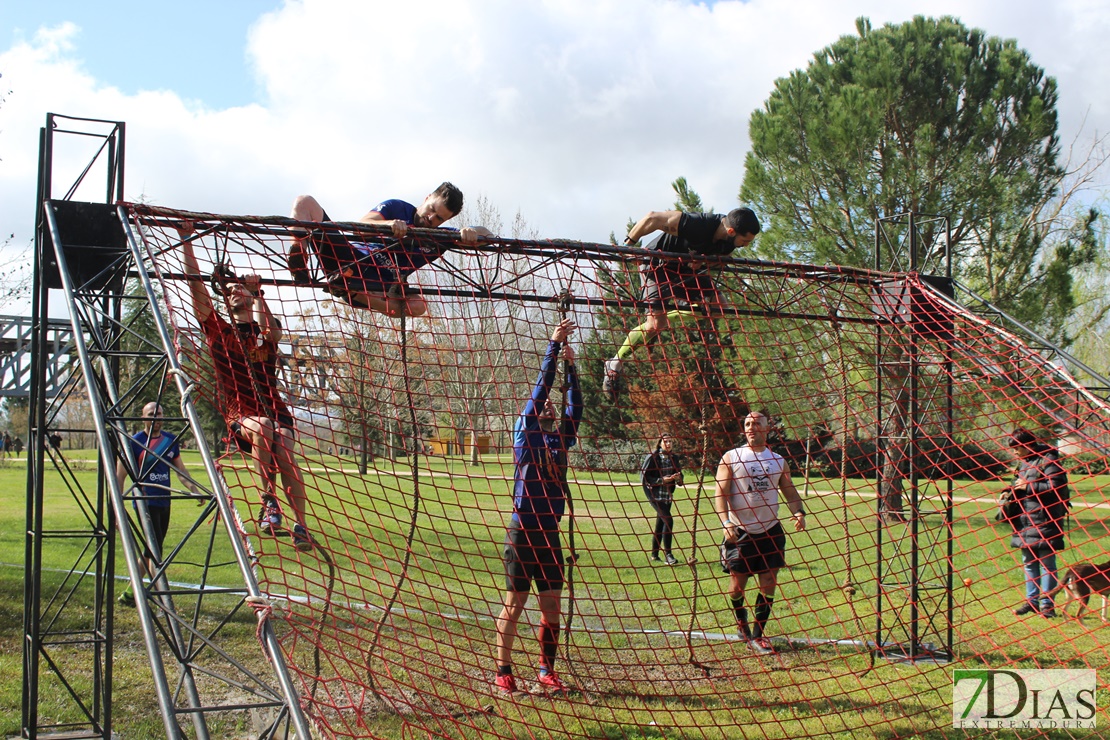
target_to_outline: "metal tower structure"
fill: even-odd
[[[877,324],[875,353],[877,509],[876,524],[876,649],[881,656],[898,661],[949,661],[953,654],[953,481],[950,461],[943,480],[930,480],[925,474],[924,442],[947,444],[953,440],[953,364],[949,354],[925,353],[919,343],[924,335],[936,339],[952,335],[952,321],[933,316],[917,285],[898,279],[880,285],[875,293],[875,312],[888,321]],[[949,222],[945,217],[908,213],[879,219],[876,224],[875,251],[876,269],[890,273],[919,273],[925,285],[951,298],[953,294]]]
[[[52,339],[57,323],[49,318],[51,292],[61,285],[42,205],[55,196],[54,148],[57,136],[69,134],[99,143],[89,163],[68,185],[60,200],[68,204],[79,189],[97,191],[105,204],[117,199],[123,188],[123,124],[50,116],[40,134],[40,162],[36,204],[35,258],[30,335],[29,430],[25,563],[22,735],[27,738],[64,731],[71,737],[109,737],[111,724],[112,589],[115,531],[104,487],[98,483],[92,490],[51,440],[64,427],[72,434],[63,411],[80,386],[71,382],[62,393],[49,393]],[[71,566],[59,577],[45,577],[42,554],[47,541],[53,551],[74,552]],[[50,719],[39,714],[41,696],[68,697],[72,710]],[[63,506],[70,512],[75,505],[82,515],[83,525],[74,529],[71,517],[57,517]],[[47,458],[61,483],[46,494]],[[97,163],[105,178],[95,186],[87,178]],[[122,282],[107,274],[95,280],[103,287]],[[59,507],[60,499],[72,499]]]
[[[201,430],[201,424],[132,227],[115,205],[123,190],[124,123],[48,114],[41,138],[32,326],[24,634],[23,737],[112,738],[112,640],[116,626],[113,588],[117,537],[136,601],[136,610],[166,737],[221,737],[233,726],[238,734],[246,711],[258,738],[312,736],[254,578],[252,556],[234,528],[235,516]],[[177,505],[176,520],[196,514],[183,540],[167,552],[159,552],[141,487],[133,484],[138,466],[129,438],[146,402],[161,402],[168,413],[165,427],[200,450],[206,475],[195,477],[205,495],[198,497],[181,488],[170,491],[173,499],[198,501],[200,509]],[[99,455],[94,486],[49,443],[67,404],[84,390]],[[68,383],[66,392],[50,397],[51,332],[58,329],[48,317],[52,299],[68,312],[73,352],[80,366],[80,382]],[[93,155],[61,198],[54,189],[58,142],[65,135],[95,142]],[[226,636],[237,629],[256,631],[262,644],[254,655],[241,655],[226,647]],[[65,551],[78,553],[70,567],[44,571],[44,543],[66,542]],[[100,168],[108,175],[101,202],[77,201],[74,197],[89,190],[89,175]],[[55,717],[44,717],[39,702],[47,694],[70,699]],[[175,566],[201,572],[194,584],[170,581]],[[231,541],[232,562],[216,562],[213,545]],[[154,572],[146,573],[145,552],[150,554]],[[85,526],[73,529],[74,513]],[[213,580],[235,584],[213,588]]]
[[[34,324],[29,316],[0,316],[0,397],[30,398],[32,373],[31,348]],[[44,344],[46,352],[46,382],[44,393],[47,398],[53,398],[63,391],[75,376],[76,366],[70,323],[59,319],[48,319],[46,323],[46,336]]]

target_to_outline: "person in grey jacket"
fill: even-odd
[[[1053,600],[1049,595],[1057,586],[1056,553],[1064,548],[1064,524],[1067,514],[1069,495],[1067,474],[1060,465],[1058,452],[1052,447],[1037,441],[1036,436],[1026,429],[1018,428],[1011,433],[1009,445],[1018,457],[1018,467],[1013,483],[1002,492],[1003,515],[1013,527],[1011,546],[1020,549],[1025,577],[1025,601],[1013,611],[1015,615],[1022,616],[1035,612],[1048,619],[1056,616]]]
[[[683,476],[681,466],[683,458],[674,452],[674,438],[665,433],[658,440],[655,450],[644,458],[641,468],[642,485],[646,496],[656,513],[656,519],[652,541],[651,554],[652,561],[659,562],[661,548],[667,565],[675,565],[679,562],[672,556],[673,526],[673,516],[671,512],[674,491],[677,485],[681,485]]]

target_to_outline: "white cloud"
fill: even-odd
[[[869,15],[874,25],[907,20],[918,8],[909,2],[794,0],[758,0],[700,5],[663,0],[435,1],[396,3],[308,0],[289,3],[255,22],[244,44],[266,99],[259,105],[216,111],[165,90],[123,95],[111,80],[92,80],[73,51],[73,26],[48,29],[0,54],[3,89],[12,91],[0,110],[0,232],[16,231],[18,243],[29,241],[37,162],[37,134],[47,111],[127,121],[127,198],[146,197],[164,205],[230,213],[283,214],[297,192],[313,192],[336,218],[354,218],[385,197],[420,198],[443,179],[451,179],[471,195],[484,194],[508,216],[518,210],[545,236],[600,240],[649,209],[669,207],[671,179],[684,174],[708,204],[723,210],[735,205],[746,149],[748,115],[764,101],[776,79],[806,64],[814,52],[853,30],[856,16]],[[1066,143],[1089,109],[1089,130],[1108,130],[1110,75],[1101,48],[1110,30],[1110,10],[1104,2],[1073,0],[1050,4],[1025,0],[933,0],[930,14],[952,14],[997,36],[1012,37],[1060,81],[1063,137]]]

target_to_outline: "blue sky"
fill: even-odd
[[[517,212],[541,236],[600,241],[648,211],[671,207],[671,181],[683,175],[711,208],[723,210],[736,206],[748,144],[747,121],[772,90],[775,80],[807,65],[816,51],[855,30],[855,18],[867,15],[875,26],[909,20],[923,5],[911,0],[723,0],[710,4],[669,0],[559,0],[545,3],[514,0],[284,0],[192,0],[188,2],[0,0],[0,282],[30,262],[38,135],[47,112],[127,122],[127,199],[224,214],[286,215],[296,194],[312,193],[336,219],[355,219],[386,197],[418,201],[445,178],[462,187],[470,203],[484,197],[509,225]],[[1110,35],[1110,2],[1085,0],[929,0],[927,13],[954,16],[997,37],[1012,38],[1058,81],[1061,141],[1080,155],[1096,133],[1110,133],[1110,69],[1103,50]],[[81,154],[58,153],[59,165],[84,166]],[[0,288],[0,314],[20,311],[4,304]]]
[[[110,82],[132,95],[142,90],[172,90],[187,99],[203,100],[206,105],[219,108],[243,105],[258,101],[258,90],[246,52],[247,28],[265,12],[281,7],[281,0],[209,0],[165,1],[114,0],[105,3],[94,0],[0,0],[0,48],[31,40],[41,26],[72,22],[81,29],[74,39],[75,51],[87,71],[96,79]]]

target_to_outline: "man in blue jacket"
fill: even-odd
[[[568,450],[575,444],[583,407],[574,361],[574,354],[567,340],[575,327],[573,320],[565,319],[555,329],[542,363],[538,380],[514,428],[514,492],[513,513],[506,537],[504,551],[506,590],[503,609],[497,621],[497,671],[495,686],[505,694],[515,693],[517,687],[512,670],[512,652],[519,620],[534,583],[542,616],[538,634],[541,653],[538,682],[545,690],[564,692],[566,688],[554,671],[560,628],[560,600],[564,577],[559,522],[564,512],[568,492],[566,476]],[[550,396],[560,353],[565,361],[568,401],[562,420],[558,421],[558,411]]]

